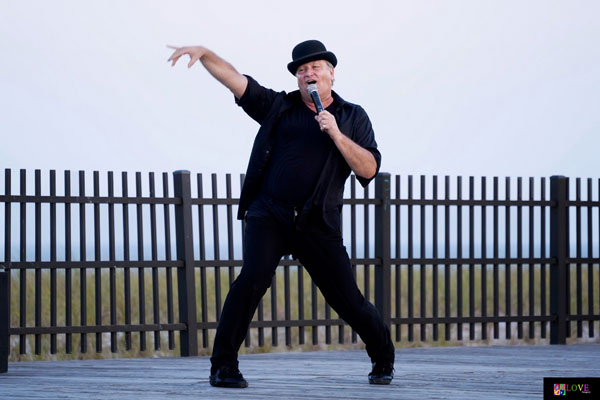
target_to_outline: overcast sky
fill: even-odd
[[[296,79],[286,70],[294,44],[307,39],[319,39],[338,56],[335,89],[346,100],[363,105],[371,119],[383,158],[382,170],[401,175],[547,176],[600,177],[600,1],[571,0],[349,1],[133,1],[62,1],[0,0],[0,121],[1,127],[0,164],[3,168],[95,170],[171,172],[182,168],[194,172],[244,173],[258,125],[233,103],[233,96],[198,64],[189,70],[184,61],[172,68],[166,60],[172,52],[165,46],[203,44],[264,85],[277,90],[296,90]]]

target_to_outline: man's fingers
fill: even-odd
[[[171,48],[175,50],[168,60],[166,61],[172,61],[172,67],[184,53],[185,55],[187,51],[188,50],[184,47],[180,47],[169,45],[166,47]]]
[[[176,61],[181,55],[176,53],[178,53],[177,51],[175,52],[171,55],[167,61]]]
[[[171,45],[168,45],[165,47],[170,48],[175,50],[172,54],[167,61],[171,61],[175,56],[179,50],[179,47]]]
[[[172,66],[174,66],[181,56],[181,54],[177,55],[174,54],[168,61],[172,61]]]
[[[188,64],[188,68],[191,68],[195,62],[199,59],[198,57],[194,56],[195,57],[191,57],[190,62]]]
[[[185,47],[179,47],[168,45],[167,47],[175,49],[175,51],[167,61],[172,61],[172,67],[176,64],[181,56],[186,54],[190,56],[190,60],[188,64],[188,68],[191,68],[200,58],[201,54],[193,50],[193,48]]]

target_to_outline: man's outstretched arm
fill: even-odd
[[[244,93],[248,83],[247,77],[241,74],[229,63],[210,50],[202,46],[188,46],[184,47],[166,46],[175,50],[168,61],[172,61],[172,66],[174,66],[182,55],[190,55],[190,60],[188,64],[188,68],[192,67],[196,61],[200,61],[210,74],[230,90],[238,100]]]

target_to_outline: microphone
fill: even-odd
[[[307,86],[307,89],[311,96],[316,109],[318,114],[324,110],[324,109],[319,95],[317,85],[313,83]]]

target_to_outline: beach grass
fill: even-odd
[[[127,346],[127,334],[116,333],[116,352],[111,352],[111,333],[100,333],[101,351],[96,351],[97,334],[86,334],[87,352],[81,352],[82,334],[72,334],[72,352],[67,354],[67,334],[56,334],[56,354],[50,354],[51,334],[41,335],[37,355],[34,335],[11,336],[10,361],[29,360],[52,360],[180,356],[179,333],[174,331],[174,348],[168,349],[168,331],[158,333],[160,348],[155,350],[155,332],[130,333],[131,347]],[[435,346],[482,344],[543,344],[549,342],[549,324],[546,322],[546,339],[541,336],[541,322],[534,322],[534,337],[529,337],[529,322],[522,322],[522,337],[517,323],[498,323],[498,338],[494,338],[494,323],[456,324],[449,324],[449,338],[445,334],[445,324],[438,324],[438,337],[435,341],[433,324],[392,326],[392,337],[396,339],[400,328],[400,340],[396,341],[396,347]],[[129,274],[130,324],[141,324],[140,310],[143,305],[146,324],[168,322],[166,274],[171,273],[174,322],[178,322],[177,270],[157,269],[155,278],[159,307],[156,315],[153,308],[153,272],[151,268],[115,269],[116,324],[127,325],[125,280]],[[67,326],[67,273],[70,277],[71,304],[70,309],[71,326],[96,325],[96,278],[100,280],[100,325],[110,325],[110,273],[106,270],[87,270],[85,276],[86,296],[81,300],[81,274],[79,269],[67,270],[56,270],[56,326]],[[259,347],[259,328],[250,329],[249,344],[242,344],[241,353],[256,353],[276,351],[299,351],[365,348],[359,337],[353,344],[353,335],[349,326],[303,328],[304,344],[300,344],[301,329],[297,327],[262,328],[264,344]],[[264,320],[285,320],[286,300],[285,280],[289,281],[289,320],[299,320],[300,300],[304,309],[304,319],[316,319],[337,318],[334,310],[327,311],[324,298],[317,289],[317,315],[312,315],[312,284],[305,269],[292,266],[278,268],[276,275],[275,301],[272,306],[272,289],[268,290],[254,319],[261,313]],[[542,315],[541,265],[535,267],[511,265],[510,270],[510,295],[506,289],[506,266],[499,266],[496,290],[494,284],[494,266],[486,266],[486,315],[493,315],[495,290],[498,298],[499,315],[507,315],[507,298],[511,315],[518,315],[520,300],[522,315],[530,315],[529,284],[533,278],[533,315]],[[433,305],[437,304],[438,316],[446,316],[445,295],[449,292],[449,316],[459,315],[457,266],[438,266],[436,274],[432,265],[412,267],[412,316],[421,317],[421,304],[425,309],[423,316],[433,317]],[[197,321],[217,322],[217,309],[221,308],[230,284],[230,273],[237,277],[240,267],[209,268],[203,274],[196,268]],[[36,272],[11,271],[11,327],[35,326]],[[481,265],[463,265],[462,270],[462,303],[460,315],[469,316],[473,306],[473,316],[483,316],[481,283],[484,270]],[[392,318],[409,316],[409,266],[403,265],[398,269],[392,266]],[[581,267],[582,283],[581,314],[598,314],[600,305],[599,268],[593,265],[593,310],[588,309],[588,266]],[[41,290],[40,326],[51,326],[51,272],[38,271]],[[356,266],[357,286],[374,302],[375,267]],[[600,324],[596,320],[592,325],[594,336],[590,338],[590,323],[582,322],[583,338],[577,338],[577,323],[571,323],[569,342],[599,342]],[[570,270],[570,312],[577,314],[577,269],[574,264]],[[199,355],[210,355],[215,329],[206,329],[206,341],[199,330]],[[545,269],[545,313],[549,313],[550,286],[549,281],[549,267]],[[143,275],[145,299],[140,305],[140,270]],[[203,314],[203,297],[200,291],[204,281],[206,288],[206,314]],[[396,301],[396,281],[399,276],[400,282],[399,310]],[[25,293],[25,313],[21,316],[21,288]],[[433,289],[434,276],[438,283],[438,297],[434,300]],[[519,268],[522,272],[522,294],[519,302]],[[298,295],[300,274],[303,282],[302,299]],[[450,278],[446,289],[445,268],[450,268]],[[142,350],[140,344],[142,334],[146,339],[146,349]],[[216,285],[220,285],[221,299],[216,299]],[[21,339],[26,347],[26,354],[20,354]],[[313,328],[317,331],[318,343],[313,343]],[[468,286],[472,277],[475,290],[471,293]],[[469,340],[470,328],[474,330],[475,340]],[[291,345],[286,345],[286,330],[291,339]],[[86,310],[84,321],[81,312],[83,304]],[[421,279],[426,292],[421,294]],[[24,275],[26,283],[21,287],[21,280]],[[425,340],[420,340],[423,327]],[[408,334],[412,328],[413,341]],[[275,334],[277,345],[272,344]],[[328,335],[331,343],[325,343]],[[462,340],[457,336],[462,331]]]

